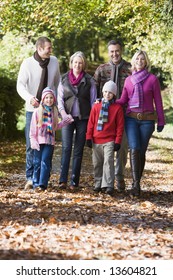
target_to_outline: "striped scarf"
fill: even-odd
[[[53,132],[52,123],[52,107],[51,107],[44,105],[43,118],[42,126],[41,129],[42,135],[49,139],[48,143],[49,142],[51,145],[52,141]]]
[[[139,109],[136,110],[140,111],[138,110],[140,109],[142,112],[143,102],[143,93],[142,82],[149,76],[149,72],[145,69],[137,72],[134,72],[131,77],[131,81],[134,87],[134,91],[132,96],[129,102],[129,107],[131,108],[139,108]],[[133,111],[135,111],[134,109]]]
[[[97,131],[102,131],[103,129],[103,127],[104,123],[108,122],[108,109],[111,104],[114,103],[114,99],[113,99],[109,101],[106,101],[103,97],[102,100],[102,106],[100,110],[98,121],[97,126]]]

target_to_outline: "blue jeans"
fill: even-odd
[[[50,175],[51,168],[51,164],[54,147],[53,145],[41,144],[40,145],[40,151],[34,150],[34,158],[33,163],[34,163],[33,182],[33,188],[40,186],[45,189],[47,188],[48,183]]]
[[[142,157],[144,157],[149,143],[149,141],[154,131],[155,127],[155,121],[151,120],[138,120],[134,118],[126,116],[125,119],[125,128],[128,141],[129,148],[132,149],[140,150],[140,153]]]
[[[32,149],[31,148],[30,140],[29,136],[31,120],[33,112],[26,112],[26,121],[25,130],[26,146],[26,179],[28,180],[32,180],[34,167],[33,164],[33,157],[34,153]]]
[[[70,185],[72,185],[78,187],[79,183],[83,153],[85,143],[86,135],[87,124],[88,120],[79,120],[78,118],[74,118],[74,122],[62,128],[62,154],[61,163],[60,182],[67,182],[71,156],[73,143],[74,145],[73,151],[72,166],[72,173],[70,179]]]

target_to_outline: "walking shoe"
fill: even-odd
[[[70,184],[69,189],[71,192],[77,192],[79,190],[79,186],[71,185]]]
[[[100,186],[96,186],[93,188],[94,192],[100,192],[102,190]]]
[[[123,180],[119,181],[117,181],[117,191],[120,193],[125,191],[125,181]]]
[[[33,187],[33,182],[30,180],[29,179],[25,185],[24,189],[26,190],[34,188]]]
[[[35,187],[34,186],[33,190],[35,193],[39,193],[45,191],[39,186]]]
[[[62,190],[67,188],[67,183],[63,182],[60,182],[59,185],[59,189],[63,189]]]
[[[102,193],[105,193],[107,189],[107,187],[102,187],[101,190]]]
[[[140,184],[138,183],[134,183],[132,184],[132,188],[131,192],[132,196],[140,197],[138,196],[140,196]]]
[[[105,193],[106,194],[112,195],[114,191],[114,189],[110,187],[107,187]]]
[[[47,187],[43,185],[40,185],[39,188],[44,191],[45,189],[46,191]]]

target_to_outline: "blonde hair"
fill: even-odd
[[[133,56],[131,60],[131,62],[132,68],[131,66],[132,71],[136,70],[135,65],[136,60],[139,55],[142,54],[143,54],[146,62],[146,66],[145,67],[149,72],[151,68],[151,64],[150,61],[146,52],[141,50],[138,50]]]
[[[72,65],[74,58],[77,56],[81,58],[83,63],[83,68],[84,72],[87,66],[87,63],[86,58],[83,52],[79,51],[75,52],[70,58],[69,64],[69,68],[72,69],[73,68]]]
[[[53,130],[55,130],[59,121],[59,114],[57,106],[54,104],[53,103],[52,109],[53,121],[52,126]],[[40,103],[38,110],[38,127],[41,127],[43,122],[43,114],[45,109],[43,105],[41,104]]]

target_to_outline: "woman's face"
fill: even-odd
[[[135,65],[136,71],[139,71],[144,69],[146,65],[146,61],[144,55],[143,54],[139,54],[136,59],[135,61]]]
[[[72,64],[73,73],[77,75],[81,74],[80,73],[83,69],[83,62],[81,58],[82,57],[77,56],[75,57],[74,58]]]

